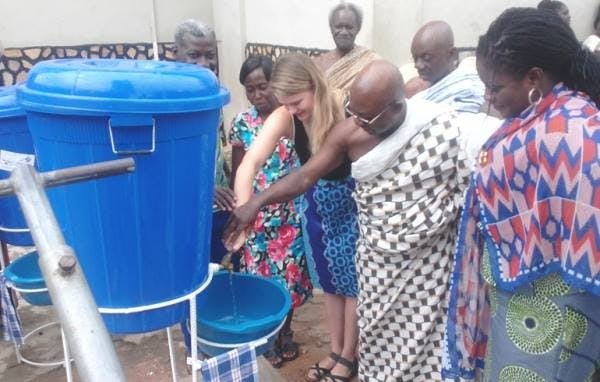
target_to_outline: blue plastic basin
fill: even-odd
[[[278,282],[255,275],[239,273],[220,272],[214,275],[213,281],[209,285],[197,298],[197,315],[198,337],[204,340],[225,345],[223,346],[211,346],[199,343],[199,350],[208,355],[215,356],[232,349],[226,347],[227,344],[239,344],[251,342],[262,338],[273,332],[286,317],[291,307],[291,299],[288,291]],[[262,346],[256,350],[258,354],[264,352],[269,346]],[[269,337],[270,343],[275,339],[276,335]]]
[[[16,259],[9,264],[4,271],[5,277],[17,288],[26,290],[29,289],[33,290],[47,288],[38,264],[38,252],[31,252]],[[29,293],[25,291],[20,291],[23,298],[32,305],[51,305],[52,303],[48,292],[37,292]]]

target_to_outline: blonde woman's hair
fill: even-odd
[[[298,53],[290,53],[280,57],[275,64],[271,77],[271,85],[277,97],[294,95],[304,91],[312,91],[314,95],[314,106],[311,121],[310,147],[312,152],[316,153],[335,124],[343,119],[341,103],[336,101],[334,95],[329,89],[322,73],[308,56]]]

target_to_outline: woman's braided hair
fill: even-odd
[[[502,13],[490,26],[487,32],[480,37],[476,53],[478,59],[482,59],[493,69],[512,75],[516,78],[522,78],[531,68],[536,67],[540,68],[556,82],[563,82],[571,89],[583,92],[590,96],[596,104],[600,106],[600,61],[578,41],[572,29],[553,12],[531,8],[510,8]]]

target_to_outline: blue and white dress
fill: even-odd
[[[347,158],[342,165],[320,180],[305,194],[305,219],[304,226],[307,239],[307,254],[312,260],[318,283],[324,292],[343,296],[356,297],[358,293],[358,287],[355,260],[358,231],[357,210],[353,195],[355,185],[353,179],[350,175],[351,169],[351,163]],[[302,122],[294,116],[294,137],[296,150],[302,164],[306,163],[310,158],[311,154],[308,138]]]

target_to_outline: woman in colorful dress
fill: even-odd
[[[254,225],[241,250],[241,270],[246,272],[271,278],[280,282],[290,291],[292,307],[273,350],[267,353],[267,357],[274,367],[280,367],[283,361],[290,361],[298,357],[298,346],[292,339],[291,322],[294,310],[301,305],[310,297],[312,290],[305,254],[301,223],[294,201],[265,206],[258,212]],[[270,81],[273,63],[269,56],[252,56],[245,60],[240,70],[239,79],[245,89],[247,98],[252,105],[249,109],[237,115],[233,122],[229,137],[232,148],[232,185],[235,181],[236,173],[245,154],[261,130],[266,119],[279,105],[270,85]],[[298,158],[295,152],[293,141],[283,137],[258,171],[253,181],[253,193],[260,192],[298,166]]]
[[[325,293],[325,304],[331,342],[331,353],[309,370],[307,379],[313,382],[325,378],[337,381],[344,381],[355,375],[357,370],[356,351],[358,336],[356,309],[356,299],[358,290],[355,260],[356,240],[358,235],[357,210],[352,196],[354,182],[350,175],[350,161],[346,158],[341,165],[317,183],[311,190],[304,195],[306,203],[305,218],[309,257],[313,259],[319,283]],[[323,75],[310,58],[302,54],[292,53],[279,58],[274,68],[271,83],[277,98],[282,105],[271,114],[261,132],[239,166],[235,187],[239,207],[232,214],[233,223],[225,232],[225,241],[235,248],[235,240],[227,236],[241,221],[243,228],[252,221],[263,205],[259,194],[252,195],[252,179],[262,164],[283,137],[293,140],[301,163],[306,163],[313,153],[317,152],[332,127],[343,118],[342,107],[328,87]]]
[[[554,13],[530,8],[512,8],[500,15],[480,39],[477,49],[477,70],[486,87],[486,97],[506,120],[483,146],[466,198],[461,222],[452,278],[443,375],[452,380],[480,380],[497,381],[586,381],[591,379],[600,362],[600,205],[600,119],[597,106],[600,101],[600,62],[579,43],[570,27]]]

